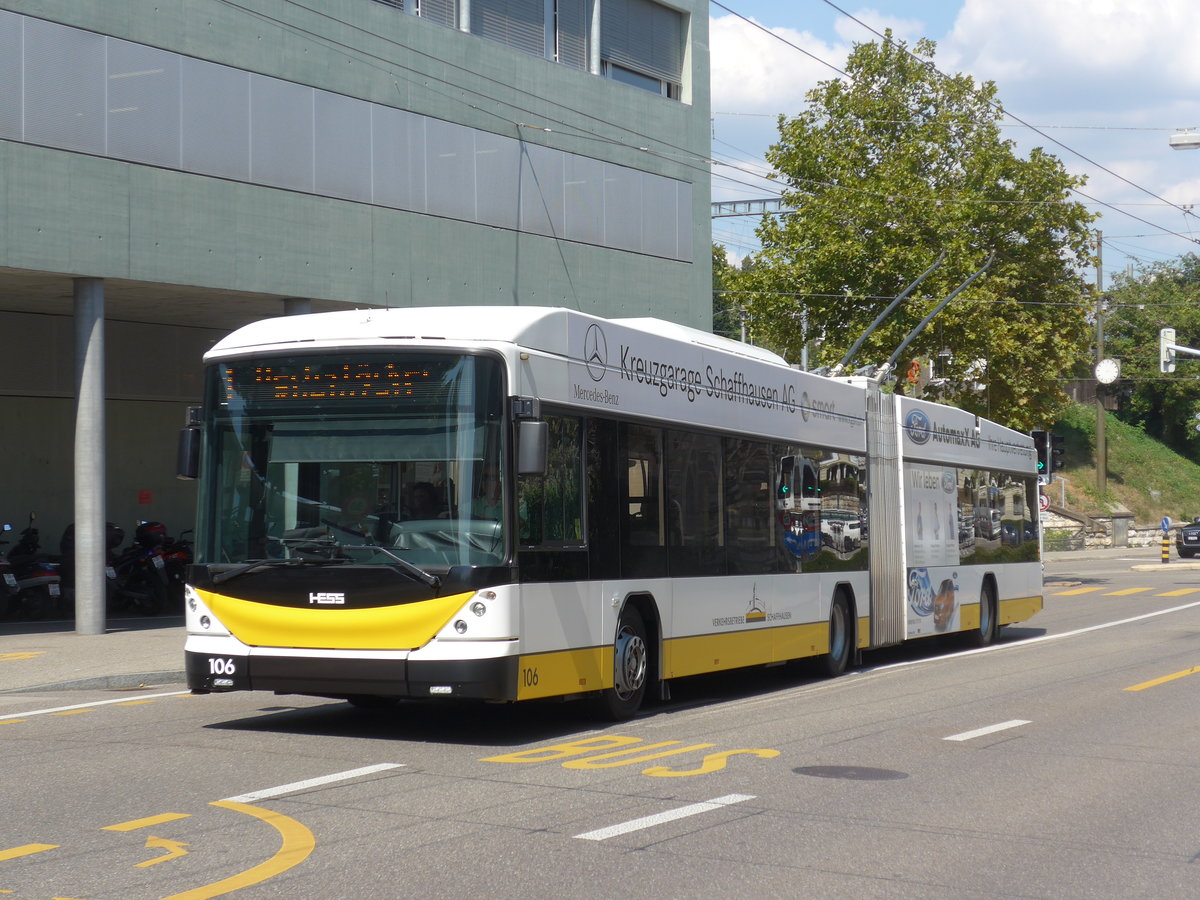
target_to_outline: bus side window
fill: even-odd
[[[633,425],[622,425],[625,469],[622,487],[622,505],[624,512],[622,528],[622,575],[627,576],[659,577],[666,575],[664,500],[662,472],[661,430]]]

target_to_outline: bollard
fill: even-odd
[[[1169,562],[1170,546],[1168,532],[1163,530],[1161,558],[1161,562],[1165,564]]]

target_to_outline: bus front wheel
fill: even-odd
[[[634,607],[626,607],[621,614],[614,643],[613,674],[613,686],[601,695],[602,711],[610,718],[617,721],[631,718],[641,706],[647,686],[649,654],[645,625],[639,612]]]

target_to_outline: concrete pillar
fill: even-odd
[[[80,634],[103,634],[106,628],[105,588],[106,458],[104,342],[104,281],[98,278],[76,278],[74,283],[75,357],[76,385],[74,460],[75,596],[76,631]]]

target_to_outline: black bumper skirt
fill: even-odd
[[[250,690],[335,697],[362,695],[401,698],[452,698],[515,700],[517,695],[518,658],[514,657],[456,661],[420,661],[365,659],[334,659],[284,656],[256,657],[224,656],[190,651],[185,654],[188,688],[199,693]]]

